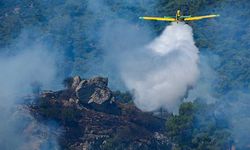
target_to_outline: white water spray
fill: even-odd
[[[174,23],[171,25],[166,27],[162,34],[151,43],[142,50],[137,50],[144,54],[139,54],[132,56],[133,58],[128,59],[123,67],[122,72],[122,76],[124,80],[127,87],[135,92],[135,103],[138,107],[144,111],[152,111],[156,110],[160,108],[164,108],[171,112],[177,112],[182,99],[187,92],[188,88],[192,87],[195,83],[199,75],[198,62],[199,58],[198,53],[198,49],[195,45],[193,37],[192,28],[184,23]]]

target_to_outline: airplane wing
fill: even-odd
[[[184,18],[184,21],[192,21],[204,19],[209,18],[219,17],[221,15],[205,15],[207,16],[202,16],[190,17]]]
[[[139,17],[140,19],[149,20],[162,21],[168,21],[173,22],[177,20],[175,18],[165,17],[166,18],[158,17]]]

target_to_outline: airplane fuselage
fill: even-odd
[[[181,21],[181,14],[180,10],[177,10],[176,15],[176,21]]]
[[[176,14],[176,18],[175,18],[177,23],[180,22],[184,21],[185,18],[191,17],[191,15],[187,16],[184,16],[182,15],[180,10],[177,10]]]

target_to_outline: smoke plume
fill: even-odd
[[[197,86],[190,92],[189,99],[201,99],[209,103],[214,103],[216,110],[214,113],[216,118],[224,118],[229,124],[229,130],[232,136],[236,149],[249,149],[249,141],[250,137],[248,133],[250,132],[249,126],[250,122],[250,115],[249,111],[250,107],[249,98],[250,100],[249,88],[249,73],[250,63],[249,58],[250,48],[249,41],[250,37],[248,32],[250,28],[250,21],[245,19],[250,13],[249,9],[250,3],[246,0],[236,1],[228,0],[219,2],[215,5],[206,8],[200,13],[208,14],[212,10],[222,16],[218,19],[197,23],[195,26],[197,33],[200,33],[197,38],[205,41],[209,44],[199,48],[202,52],[203,57],[201,60],[201,68],[200,66],[201,77],[197,84]]]
[[[144,111],[153,111],[162,108],[168,109],[171,112],[177,112],[181,100],[187,93],[188,89],[194,85],[199,74],[198,65],[198,50],[194,42],[193,35],[191,27],[183,23],[178,24],[174,23],[166,27],[166,28],[160,36],[155,38],[149,25],[150,21],[140,25],[136,22],[127,20],[127,19],[115,12],[105,3],[98,3],[94,1],[89,1],[88,5],[88,9],[93,12],[96,16],[105,11],[105,18],[110,18],[108,19],[102,20],[102,25],[94,30],[98,30],[98,40],[96,44],[103,50],[103,63],[99,66],[103,69],[98,69],[98,71],[109,77],[111,82],[111,86],[115,85],[121,89],[121,86],[125,85],[124,89],[128,89],[134,91],[135,97],[135,104]],[[124,4],[130,6],[132,3]],[[148,4],[151,1],[147,1]]]
[[[145,111],[151,111],[156,110],[160,108],[165,108],[170,111],[177,112],[179,104],[181,103],[181,99],[185,96],[188,89],[194,85],[197,78],[199,74],[198,63],[199,56],[198,55],[198,49],[195,45],[193,38],[192,28],[184,23],[173,23],[165,29],[161,35],[154,40],[149,45],[145,46],[145,48],[138,50],[140,54],[136,55],[132,54],[128,57],[131,57],[125,61],[122,68],[121,74],[127,87],[135,92],[135,104],[141,109]]]
[[[52,132],[50,131],[53,126],[49,126],[38,123],[24,106],[19,104],[24,102],[24,96],[30,95],[34,91],[34,87],[37,88],[41,88],[50,89],[54,83],[57,71],[56,62],[56,58],[54,54],[48,51],[47,47],[45,47],[43,43],[38,43],[34,40],[26,39],[19,38],[13,45],[8,48],[9,53],[0,53],[0,67],[1,71],[0,78],[0,120],[1,118],[0,127],[0,149],[4,149],[8,150],[13,149],[53,149],[57,148],[57,144],[55,136],[51,134]],[[22,43],[29,43],[29,45],[25,45]]]

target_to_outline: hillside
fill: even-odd
[[[52,91],[44,92],[39,96],[35,102],[29,105],[31,113],[41,122],[52,119],[57,121],[59,125],[62,129],[62,133],[57,133],[59,141],[59,147],[62,149],[114,149],[168,149],[172,146],[165,134],[165,120],[156,117],[151,113],[144,113],[131,104],[122,103],[117,99],[116,99],[114,94],[107,86],[108,82],[106,78],[97,77],[89,80],[82,80],[79,76],[75,76],[67,89],[54,92]]]
[[[140,0],[136,1],[124,0],[103,0],[99,1],[85,0],[0,0],[0,70],[0,101],[0,119],[6,120],[0,124],[0,149],[21,149],[32,146],[36,149],[171,149],[189,150],[194,149],[200,150],[235,149],[243,150],[249,149],[249,143],[250,105],[249,101],[250,79],[250,43],[250,22],[248,18],[250,14],[250,4],[248,0],[189,0]],[[141,16],[159,16],[174,15],[179,8],[186,15],[190,14],[194,16],[216,13],[220,14],[219,18],[186,23],[191,27],[195,44],[199,52],[199,61],[198,66],[200,74],[196,84],[187,88],[186,93],[179,98],[178,110],[174,112],[162,109],[152,112],[144,112],[136,107],[134,99],[136,95],[135,91],[128,89],[121,71],[123,60],[128,60],[129,63],[133,62],[131,58],[142,59],[145,51],[134,52],[159,37],[170,23],[162,22],[148,22],[137,19]],[[131,71],[127,67],[123,72],[132,74],[139,70],[141,74],[147,76],[147,69],[139,67]],[[156,69],[164,63],[155,64],[154,59],[149,59],[143,66],[152,66]],[[158,87],[148,86],[146,92],[151,93],[153,89]],[[137,76],[138,80],[143,81],[145,76]],[[159,78],[159,83],[164,83],[165,78]],[[149,83],[155,79],[149,76]],[[156,101],[156,97],[151,97],[151,101]],[[139,64],[129,64],[134,67]],[[63,88],[61,83],[63,79]]]

